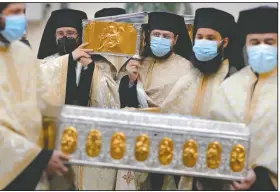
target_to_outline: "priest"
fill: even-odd
[[[119,108],[119,96],[115,94],[118,90],[118,86],[121,79],[126,74],[125,64],[127,59],[126,57],[105,55],[95,55],[91,58],[94,61],[95,65],[92,83],[91,89],[92,89],[90,101],[91,103],[89,106],[105,108]],[[77,185],[79,189],[88,190],[105,190],[126,189],[123,185],[116,187],[117,169],[106,168],[88,167],[83,167],[78,172],[76,171],[78,177],[77,180],[78,181]],[[94,17],[96,18],[126,14],[126,10],[119,8],[105,8],[96,12]]]
[[[144,57],[139,61],[132,59],[128,62],[127,69],[129,75],[124,77],[121,82],[119,90],[121,103],[121,107],[133,107],[138,108],[139,106],[146,107],[156,107],[161,105],[167,97],[175,84],[181,76],[188,74],[192,66],[188,59],[190,59],[192,45],[183,17],[174,14],[163,12],[150,12],[149,17],[148,24],[143,26],[144,30],[146,30],[145,45],[142,57]]]
[[[92,50],[83,48],[86,44],[81,45],[82,33],[82,20],[87,18],[84,12],[69,9],[65,9],[53,12],[46,26],[41,42],[38,57],[41,61],[40,66],[42,78],[45,86],[43,87],[44,97],[48,98],[52,98],[55,103],[59,105],[63,104],[107,108],[119,108],[118,84],[120,80],[126,73],[125,66],[126,57],[109,56],[97,55],[91,56],[87,53]],[[88,168],[86,167],[77,169],[74,165],[76,176],[76,187],[80,189],[103,190],[113,190],[115,185],[116,177],[116,170],[99,168]],[[104,17],[125,14],[125,10],[118,8],[107,8],[96,12],[95,17]],[[55,189],[65,189],[60,182],[56,181]],[[74,19],[71,20],[67,19],[70,17]],[[105,182],[103,177],[107,177]],[[93,177],[94,180],[88,179]]]
[[[238,24],[242,31],[242,36],[248,56],[248,61],[249,65],[235,74],[224,82],[216,93],[215,99],[210,109],[210,112],[213,119],[224,121],[244,123],[250,128],[251,136],[250,152],[248,154],[250,170],[248,175],[243,181],[237,182],[233,182],[231,186],[231,190],[250,190],[254,191],[258,190],[263,191],[277,190],[277,186],[278,171],[277,166],[278,162],[277,151],[277,101],[277,76],[278,62],[277,58],[278,46],[278,9],[270,7],[260,7],[248,10],[241,11],[238,20]],[[195,187],[198,187],[199,190],[203,189],[203,185],[196,183]]]
[[[1,157],[0,170],[0,190],[35,190],[44,171],[48,172],[49,175],[61,175],[67,173],[68,169],[64,165],[70,158],[59,151],[47,150],[42,148],[39,144],[40,135],[42,124],[41,120],[40,103],[41,99],[37,88],[37,64],[36,59],[29,47],[19,41],[24,34],[27,21],[24,14],[25,8],[24,3],[8,3],[0,2],[0,9],[1,14],[0,19],[0,57],[1,61],[0,70],[0,136],[0,151]]]
[[[97,55],[91,56],[87,53],[93,50],[89,49],[83,49],[86,44],[81,44],[82,40],[82,20],[87,19],[86,14],[80,11],[68,9],[62,9],[53,12],[45,28],[42,38],[38,54],[38,59],[42,59],[40,66],[45,78],[49,79],[47,86],[48,92],[46,92],[46,97],[52,97],[57,103],[64,104],[99,107],[104,108],[119,108],[118,81],[126,74],[123,65],[126,61],[126,57],[106,56]],[[96,16],[99,17],[112,16],[125,13],[124,9],[116,8],[109,8],[97,12]],[[73,18],[69,21],[69,17]]]
[[[193,66],[192,73],[188,73],[178,80],[170,93],[170,96],[166,98],[161,107],[163,112],[195,116],[202,118],[209,118],[209,107],[211,103],[212,97],[215,97],[215,91],[220,84],[236,70],[241,68],[243,62],[241,42],[238,36],[237,25],[233,16],[226,12],[213,8],[202,8],[196,10],[194,24],[194,29],[193,34],[194,44],[191,59]],[[192,186],[192,177],[182,177],[181,181],[179,184],[179,189],[184,190],[191,190]]]
[[[169,96],[173,87],[182,76],[190,74],[192,70],[192,65],[188,59],[190,60],[192,45],[183,17],[174,14],[163,12],[151,12],[149,15],[148,24],[143,26],[143,27],[146,32],[145,45],[142,59],[137,61],[138,60],[131,59],[128,63],[127,67],[128,75],[124,77],[121,81],[119,89],[120,99],[122,108],[127,107],[132,107],[136,108],[141,107],[160,107]],[[166,189],[173,190],[177,188],[175,182],[171,176],[164,177],[162,174],[151,174],[147,177],[146,173],[140,174],[136,173],[133,182],[127,183],[128,189],[134,189],[131,185],[135,184],[136,185],[135,189],[157,190]],[[127,171],[122,176],[118,173],[118,180],[123,180],[131,171]]]
[[[214,97],[216,88],[235,71],[243,67],[242,46],[238,33],[239,33],[234,17],[229,13],[213,8],[201,8],[196,11],[194,23],[194,31],[193,35],[194,43],[191,60],[194,67],[191,75],[188,74],[181,78],[174,87],[171,92],[171,97],[168,97],[162,105],[162,110],[169,113],[176,113],[195,116],[203,118],[209,118],[209,107],[211,103],[212,97]]]

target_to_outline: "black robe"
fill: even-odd
[[[276,189],[273,184],[271,180],[269,175],[269,171],[266,168],[262,167],[257,167],[254,169],[256,176],[256,180],[254,184],[247,190],[250,191],[276,191]],[[204,186],[208,186],[208,188],[204,190],[215,190],[220,191],[222,186],[225,181],[221,180],[214,179],[198,178],[194,178],[193,181],[193,185],[192,187],[194,191],[198,191],[196,184],[196,183],[198,179],[205,188],[207,188]]]
[[[139,102],[137,96],[137,89],[136,91],[137,80],[131,88],[129,88],[129,79],[128,74],[121,79],[119,87],[119,93],[121,108],[129,107],[138,108],[139,108]]]
[[[66,93],[65,104],[72,105],[84,106],[88,106],[90,101],[90,93],[92,80],[92,76],[94,71],[94,66],[95,66],[94,62],[93,62],[88,65],[86,70],[82,69],[80,77],[79,85],[77,87],[76,82],[76,68],[77,62],[74,61],[73,58],[72,54],[69,54],[68,69],[67,76]]]
[[[35,189],[41,178],[43,171],[45,170],[52,155],[53,151],[43,149],[37,156],[21,173],[5,188],[3,190],[15,191],[22,190],[35,190]]]

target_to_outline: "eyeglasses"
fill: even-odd
[[[57,33],[56,31],[56,36],[59,38],[65,37],[64,36],[68,37],[72,38],[70,37],[74,38],[76,38],[74,37],[78,34],[76,32],[70,31],[66,31],[66,33],[62,31],[58,31]]]
[[[160,33],[156,32],[154,33],[152,33],[151,36],[157,37],[161,37],[161,36],[166,39],[171,39],[175,37],[170,35],[165,34],[161,35]]]

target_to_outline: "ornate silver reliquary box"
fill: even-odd
[[[135,170],[145,172],[155,172],[174,175],[184,175],[215,178],[229,180],[236,180],[243,179],[247,174],[248,168],[249,140],[250,136],[248,128],[244,124],[229,123],[197,119],[188,117],[164,114],[149,113],[120,110],[100,109],[70,106],[65,106],[62,110],[61,115],[58,121],[56,137],[56,149],[60,150],[67,154],[71,154],[71,164]]]

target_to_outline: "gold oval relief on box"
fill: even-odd
[[[133,25],[129,23],[113,22],[93,21],[85,26],[84,33],[84,42],[90,43],[85,48],[91,49],[95,52],[102,52],[118,54],[125,54],[132,55],[136,54],[137,36],[137,31]]]
[[[139,136],[138,136],[136,140],[135,149],[135,156],[136,160],[140,161],[144,161],[148,158],[150,151],[150,140],[148,135],[147,134],[143,134]]]
[[[184,145],[183,152],[183,161],[184,165],[188,167],[192,167],[196,165],[198,157],[198,146],[197,142],[193,140],[191,140],[187,141]]]
[[[233,172],[240,172],[244,169],[246,157],[246,152],[245,147],[240,144],[236,144],[232,149],[230,159],[230,166]]]
[[[162,139],[159,146],[159,160],[162,165],[166,165],[170,164],[173,158],[174,148],[174,143],[172,139],[170,138],[166,137]]]
[[[222,146],[219,142],[215,141],[216,142],[213,142],[208,145],[207,154],[207,167],[211,169],[215,169],[219,167],[221,162],[222,154]]]
[[[86,144],[86,151],[87,155],[91,157],[95,157],[99,155],[101,151],[102,145],[102,139],[101,132],[97,130],[91,130],[88,135],[87,137]]]
[[[70,126],[70,127],[65,128],[65,130],[63,132],[61,140],[61,151],[66,154],[71,154],[76,150],[78,142],[78,134],[76,128]]]
[[[126,152],[126,138],[123,132],[118,132],[114,134],[111,139],[111,146],[110,151],[111,157],[118,160],[123,158]]]

